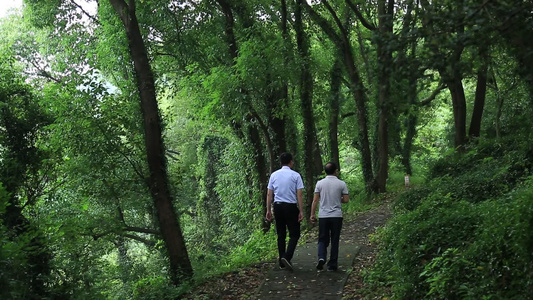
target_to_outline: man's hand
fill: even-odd
[[[298,217],[298,222],[302,222],[304,218],[303,216],[303,212],[301,211],[300,210]]]
[[[314,224],[315,224],[317,220],[315,216],[313,215],[311,215],[310,220],[311,223]]]
[[[266,220],[270,222],[272,222],[272,212],[269,210],[267,210],[266,216]]]

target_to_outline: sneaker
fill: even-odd
[[[287,259],[283,258],[281,258],[281,262],[282,266],[286,267],[284,268],[290,271],[293,271],[293,268],[291,264]]]
[[[337,271],[337,267],[329,266],[327,269],[327,271]]]
[[[317,264],[316,267],[317,270],[323,270],[323,267],[325,263],[325,260],[323,259],[319,259]]]

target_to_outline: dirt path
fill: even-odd
[[[374,232],[377,227],[383,226],[390,215],[390,210],[387,203],[361,214],[352,219],[345,219],[341,235],[341,243],[339,249],[339,270],[335,272],[319,271],[315,268],[317,256],[317,239],[318,231],[316,226],[307,237],[308,243],[298,246],[293,260],[294,272],[285,271],[275,267],[268,273],[256,296],[259,299],[324,299],[339,299],[346,298],[353,299],[361,296],[355,295],[358,291],[356,287],[360,282],[359,273],[356,269],[361,269],[371,261],[373,248],[369,241],[369,235]],[[345,286],[349,287],[346,291]]]
[[[361,299],[363,295],[361,293],[362,279],[359,272],[373,263],[377,249],[369,241],[369,235],[375,231],[377,227],[383,226],[391,214],[388,202],[377,207],[353,217],[345,219],[341,235],[341,241],[339,257],[339,265],[340,269],[336,272],[319,271],[315,270],[316,258],[316,247],[318,231],[317,226],[307,234],[308,244],[298,246],[293,260],[294,272],[280,270],[276,262],[265,262],[237,272],[228,273],[197,288],[193,293],[186,295],[183,299],[280,299]]]

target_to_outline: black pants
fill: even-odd
[[[319,229],[318,252],[318,258],[321,259],[327,260],[327,249],[331,240],[330,258],[327,265],[332,268],[338,268],[338,260],[339,244],[340,234],[342,226],[343,217],[339,217],[335,218],[319,218]]]
[[[278,240],[277,241],[279,254],[279,258],[286,258],[289,262],[293,258],[294,252],[300,236],[300,224],[298,221],[299,210],[297,204],[278,202],[274,202],[274,213]],[[286,245],[286,241],[287,229],[289,233],[289,238],[288,245]]]

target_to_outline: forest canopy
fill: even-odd
[[[173,300],[203,279],[274,256],[274,230],[265,218],[268,176],[279,167],[280,153],[293,152],[296,169],[304,180],[304,210],[308,221],[316,181],[323,176],[323,164],[335,161],[355,200],[345,207],[348,212],[364,209],[378,195],[403,189],[404,175],[410,175],[413,188],[398,198],[395,217],[379,236],[383,251],[367,280],[387,286],[397,299],[474,297],[478,295],[507,297],[532,286],[531,232],[533,141],[533,3],[526,0],[506,1],[358,0],[316,1],[292,0],[23,0],[23,6],[0,19],[0,299],[146,299],[156,297]],[[521,270],[508,269],[522,264]]]

